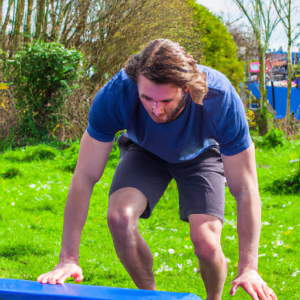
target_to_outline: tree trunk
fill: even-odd
[[[19,0],[18,3],[16,13],[16,20],[14,34],[13,46],[13,50],[16,51],[18,47],[18,43],[19,35],[23,21],[24,11],[25,0]]]
[[[290,54],[291,48],[291,44],[289,41],[288,46],[287,60],[288,68],[288,84],[287,101],[287,107],[286,118],[288,119],[290,115],[290,106],[291,90],[291,86],[292,68],[292,56]]]
[[[260,87],[261,105],[261,110],[265,105],[266,107],[266,94],[265,77],[265,53],[264,49],[260,48],[260,83]]]
[[[10,0],[8,4],[8,7],[6,16],[4,20],[4,24],[2,26],[1,31],[1,35],[2,47],[4,51],[5,49],[5,36],[6,30],[9,20],[9,16],[10,12],[13,2],[13,0]]]
[[[3,4],[3,0],[0,0],[0,28],[2,25],[2,14]]]
[[[61,0],[60,8],[59,13],[59,14],[57,22],[57,36],[59,36],[61,27],[63,22],[64,16],[65,18],[66,8],[66,4],[67,0]]]
[[[261,107],[259,111],[257,120],[259,131],[260,136],[267,134],[268,130],[267,108],[267,103],[265,79],[265,52],[264,48],[260,46],[259,50],[260,56],[260,89],[261,103]]]
[[[47,0],[45,0],[46,4],[45,2],[46,7],[46,11],[45,18],[43,26],[43,33],[46,34],[47,34],[48,19],[49,9],[49,1]]]
[[[57,31],[57,24],[55,11],[54,0],[50,0],[51,12],[51,32],[50,34],[52,39],[55,39],[58,29]]]
[[[287,109],[285,121],[286,129],[286,134],[288,134],[288,129],[290,126],[290,105],[291,91],[291,87],[292,67],[292,63],[291,48],[292,40],[291,33],[292,35],[291,28],[291,0],[289,0],[288,3],[288,11],[287,20],[288,24],[287,31],[288,44],[287,61],[288,73],[288,77],[287,81],[288,81],[287,101]]]
[[[43,27],[44,22],[45,10],[45,0],[38,0],[38,8],[37,17],[36,30],[35,37],[38,38],[40,37],[41,31]]]
[[[28,0],[27,14],[26,29],[26,35],[31,36],[31,18],[32,14],[33,0]],[[25,37],[25,42],[28,42],[32,39],[29,37]]]

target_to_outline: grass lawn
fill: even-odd
[[[60,250],[63,222],[64,207],[72,175],[70,171],[64,171],[61,166],[66,156],[59,154],[53,159],[26,161],[7,160],[3,154],[0,157],[0,173],[5,173],[8,169],[16,168],[23,174],[12,179],[0,177],[0,277],[20,279],[35,280],[40,274],[51,270],[58,261]],[[262,201],[262,231],[259,252],[259,272],[263,278],[275,292],[279,299],[300,299],[300,257],[299,252],[300,216],[299,195],[277,195],[263,190],[275,180],[297,171],[299,167],[297,162],[292,163],[288,161],[299,158],[299,143],[290,143],[283,148],[256,151],[259,181]],[[154,254],[154,268],[158,290],[180,292],[192,292],[205,299],[205,289],[199,274],[198,262],[193,252],[193,246],[190,240],[188,224],[179,220],[177,185],[173,180],[149,220],[140,220],[140,231]],[[102,178],[95,186],[91,200],[89,214],[82,236],[80,248],[80,265],[83,269],[85,279],[81,284],[136,288],[115,254],[111,237],[107,226],[106,215],[109,188],[112,180],[117,159],[112,156]],[[223,299],[231,299],[229,292],[231,287],[230,282],[237,276],[238,253],[238,241],[236,229],[236,205],[234,199],[226,188],[226,204],[225,221],[222,237],[223,250],[229,262],[228,276],[225,285]],[[234,299],[251,299],[240,287]],[[13,153],[7,153],[7,158],[12,157]],[[174,254],[169,253],[169,249],[174,249]]]

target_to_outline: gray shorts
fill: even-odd
[[[189,214],[206,214],[215,216],[224,221],[225,191],[224,173],[222,160],[217,147],[208,150],[191,160],[180,163],[170,163],[162,159],[134,143],[130,143],[126,149],[126,153],[121,160],[118,165],[115,172],[109,195],[120,189],[128,187],[132,187],[137,189],[143,193],[148,201],[148,205],[146,209],[140,217],[145,219],[150,217],[152,211],[164,193],[170,181],[174,178],[177,184],[179,195],[179,204],[180,220],[188,222]]]

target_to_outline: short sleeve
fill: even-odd
[[[104,142],[109,142],[113,140],[117,132],[121,130],[125,129],[125,124],[126,112],[123,103],[124,93],[122,76],[121,71],[114,77],[98,92],[93,101],[89,114],[87,131],[91,137],[99,141]]]
[[[243,104],[240,98],[231,84],[230,83],[230,87],[224,97],[225,104],[223,106],[222,118],[220,118],[220,123],[218,124],[217,137],[217,141],[219,144],[220,149],[220,153],[229,156],[235,155],[245,150],[252,144],[252,140],[250,135],[247,121]]]

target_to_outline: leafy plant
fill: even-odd
[[[31,45],[26,45],[24,49],[16,53],[12,60],[6,59],[4,65],[4,70],[8,79],[12,80],[12,90],[14,97],[15,105],[19,112],[19,123],[18,134],[28,137],[33,137],[37,139],[47,136],[55,130],[60,118],[59,113],[60,109],[63,105],[67,95],[71,93],[73,88],[77,87],[75,80],[79,77],[81,70],[80,66],[84,56],[78,51],[73,49],[69,50],[57,42],[46,43],[41,40]]]
[[[246,116],[249,128],[250,129],[254,129],[252,130],[256,129],[257,125],[255,121],[255,117],[256,119],[254,112],[252,110],[248,109],[246,109]]]
[[[1,177],[6,179],[10,179],[14,178],[18,176],[23,177],[23,176],[19,169],[15,168],[11,168],[7,170],[4,173],[0,174]]]
[[[194,18],[197,24],[197,28],[204,34],[200,41],[203,45],[204,55],[202,63],[219,71],[226,75],[235,87],[238,88],[238,85],[242,80],[244,76],[244,70],[243,63],[238,61],[236,54],[237,50],[235,42],[225,26],[222,23],[220,19],[207,10],[207,8],[192,1],[191,3],[194,13]]]
[[[68,171],[74,173],[76,166],[78,158],[79,153],[80,143],[78,142],[76,143],[75,143],[70,147],[63,151],[64,157],[64,158],[60,166],[61,169],[65,171]]]
[[[3,156],[6,159],[12,161],[24,162],[28,162],[37,160],[41,160],[54,159],[59,153],[58,151],[43,144],[39,144],[41,145],[33,146],[29,146],[24,148],[20,148],[16,150],[6,152]]]
[[[63,151],[64,155],[64,158],[60,166],[60,169],[74,173],[76,166],[78,158],[80,146],[80,142],[76,142],[70,147]],[[120,156],[119,150],[117,146],[117,142],[115,142],[111,152],[108,160],[110,163],[110,167],[116,167],[117,164],[119,160]]]
[[[276,180],[269,186],[264,190],[269,191],[275,194],[298,194],[300,191],[300,174],[299,170],[296,174],[292,175],[293,176],[288,175],[284,178]]]
[[[264,148],[274,148],[278,146],[283,146],[286,142],[286,140],[284,136],[284,132],[278,129],[270,129],[267,134],[263,136],[260,136],[255,139],[255,143],[257,147]]]

